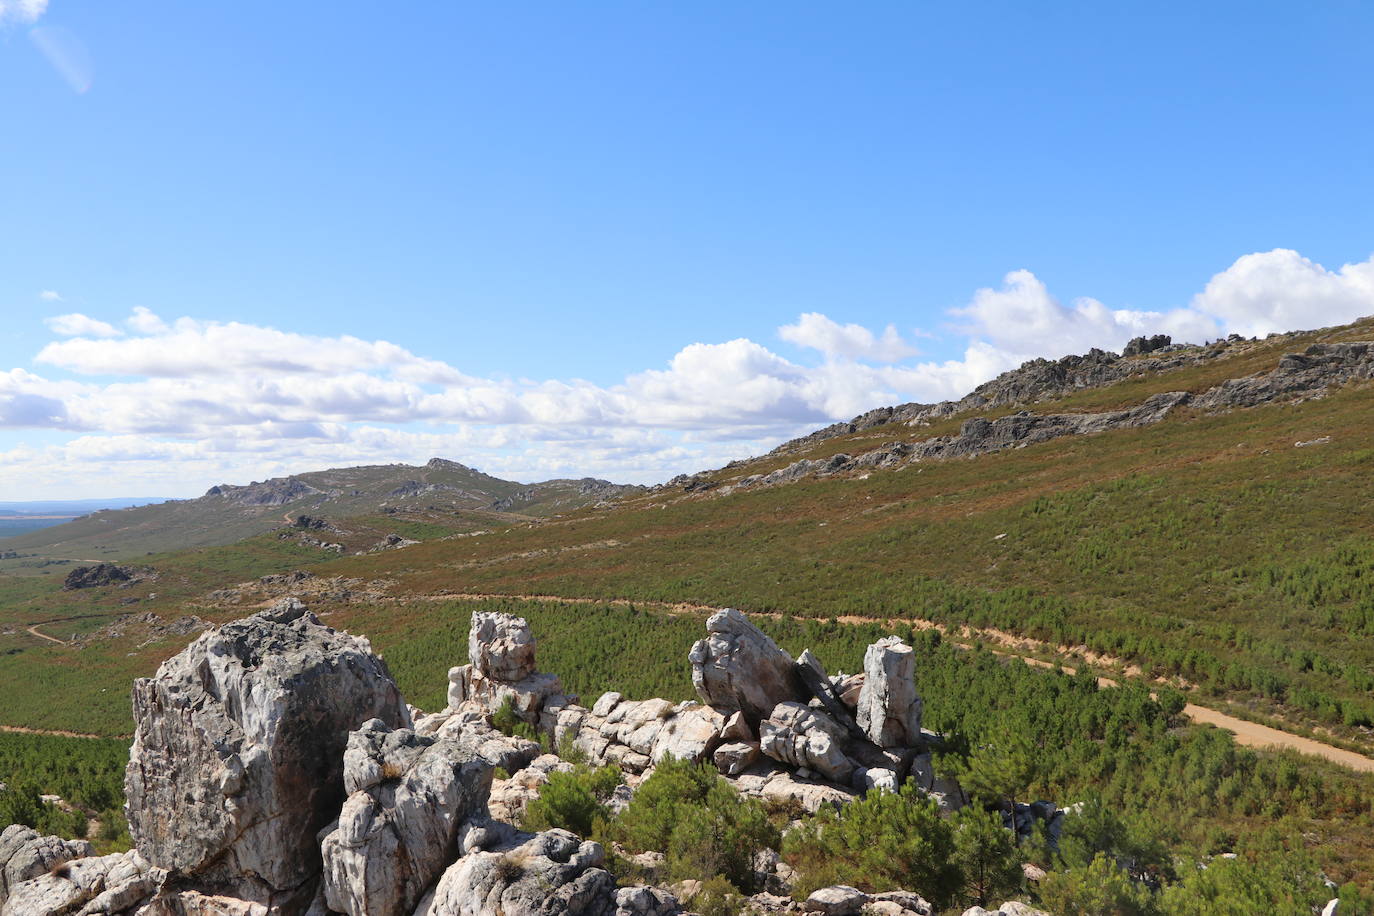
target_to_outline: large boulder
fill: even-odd
[[[517,682],[536,672],[535,641],[526,619],[503,613],[475,612],[472,617],[469,635],[469,660],[475,670],[488,677],[503,682]]]
[[[82,840],[65,840],[59,837],[40,835],[37,831],[22,825],[8,825],[0,835],[0,903],[5,902],[20,885],[70,861],[95,855],[95,850],[89,842]]]
[[[868,646],[864,658],[864,676],[857,703],[857,720],[860,728],[875,745],[887,748],[900,748],[916,746],[921,742],[922,701],[914,688],[914,651],[897,636],[887,636]]]
[[[371,720],[350,735],[344,759],[344,782],[349,794],[336,825],[322,838],[325,901],[332,911],[357,916],[403,916],[411,913],[428,887],[453,859],[459,827],[470,818],[484,813],[494,767],[472,750],[464,750],[455,740],[418,736],[409,729],[392,730],[379,720]]]
[[[514,832],[507,827],[496,823],[467,825],[463,839],[464,856],[450,866],[415,911],[415,916],[486,916],[499,913],[508,916],[553,916],[558,913],[573,916],[615,916],[618,906],[615,878],[604,868],[605,858],[601,844],[581,840],[567,831],[556,829],[532,835]]]
[[[760,747],[763,754],[775,760],[821,774],[829,781],[848,786],[857,764],[844,752],[846,730],[822,711],[796,702],[784,702],[778,704],[759,727]]]
[[[707,637],[695,643],[689,654],[694,687],[703,702],[727,715],[740,710],[752,727],[769,715],[778,702],[805,701],[810,695],[796,673],[793,658],[753,624],[737,609],[724,609],[712,615],[707,622]]]
[[[475,707],[490,714],[509,701],[517,716],[527,722],[538,725],[545,703],[562,705],[568,701],[557,675],[537,673],[535,659],[535,641],[526,619],[502,613],[474,612],[469,633],[469,664],[449,669],[449,711]]]
[[[366,640],[325,627],[297,601],[289,598],[270,610],[205,633],[180,654],[163,663],[154,678],[136,680],[132,694],[136,730],[125,781],[130,831],[139,852],[153,865],[173,871],[203,892],[262,903],[283,913],[300,911],[309,901],[322,865],[316,834],[337,816],[344,797],[344,751],[350,732],[374,717],[394,728],[410,725],[410,715],[385,665]]]

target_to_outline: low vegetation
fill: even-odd
[[[89,839],[105,852],[128,848],[130,843],[123,813],[123,776],[128,757],[128,742],[0,732],[0,801],[0,825],[23,824],[50,834]],[[45,801],[43,795],[57,798]]]

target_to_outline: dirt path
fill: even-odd
[[[36,729],[25,727],[0,725],[0,732],[77,738],[94,739],[99,739],[103,737],[98,735],[61,730],[54,730]]]
[[[1194,721],[1214,725],[1233,733],[1238,744],[1254,747],[1281,747],[1296,750],[1302,753],[1317,756],[1361,772],[1374,772],[1374,759],[1357,753],[1334,747],[1313,739],[1295,735],[1188,703],[1184,708],[1184,713]]]
[[[1225,714],[1209,708],[1190,703],[1185,705],[1183,712],[1191,721],[1217,726],[1233,733],[1237,744],[1259,748],[1284,748],[1319,757],[1360,772],[1374,772],[1374,758],[1332,746],[1314,739],[1297,735]],[[1083,651],[1073,647],[1052,647],[1034,640],[997,630],[985,630],[960,627],[955,634],[945,625],[925,619],[892,618],[888,619],[847,616],[838,618],[842,624],[908,624],[919,629],[936,629],[947,635],[968,638],[989,638],[1003,647],[997,654],[1022,660],[1037,667],[1056,668],[1070,674],[1076,673],[1076,668],[1039,659],[1023,653],[1030,648],[1062,652]],[[589,604],[633,605],[659,608],[670,613],[694,613],[715,611],[719,608],[692,604],[614,599],[570,598],[551,595],[444,593],[392,600],[475,600],[504,599]],[[751,612],[751,616],[760,616],[772,619],[811,619],[775,612]],[[1097,681],[1101,687],[1119,686],[1118,681],[1100,676]],[[1105,657],[1087,654],[1090,663],[1105,663],[1113,661]],[[1127,676],[1137,676],[1140,670],[1127,666]],[[971,644],[952,639],[953,644],[970,649]]]
[[[33,636],[59,645],[66,646],[66,642],[62,640],[43,633],[37,629],[37,625],[26,627],[26,632]]]

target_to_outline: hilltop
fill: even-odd
[[[178,548],[225,545],[298,521],[302,515],[334,528],[334,522],[377,516],[397,516],[462,531],[515,518],[550,516],[641,489],[591,478],[525,484],[499,479],[451,460],[436,457],[423,466],[379,465],[314,471],[242,485],[220,484],[196,499],[168,501],[131,508],[97,511],[69,523],[1,540],[0,549],[31,557],[76,560],[120,560]],[[367,526],[361,542],[372,543],[389,532],[385,518]],[[353,547],[344,536],[318,540]]]

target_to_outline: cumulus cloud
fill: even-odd
[[[1248,254],[1237,259],[1230,267],[1213,277],[1202,292],[1193,299],[1192,309],[1216,316],[1225,323],[1228,331],[1253,336],[1297,328],[1318,327],[1345,323],[1374,312],[1374,257],[1360,263],[1343,265],[1338,271],[1332,271],[1292,250],[1277,249],[1267,252]]]
[[[157,335],[170,332],[170,328],[162,319],[145,306],[136,306],[130,316],[125,322],[128,327],[138,333],[146,335]]]
[[[44,290],[39,293],[39,299],[48,302],[60,302],[64,301],[62,296],[56,290]]]
[[[800,346],[817,350],[827,356],[856,360],[868,360],[887,363],[894,362],[916,355],[918,351],[903,340],[893,324],[888,324],[880,338],[867,328],[857,324],[840,324],[820,313],[803,313],[796,324],[782,326],[778,329],[779,337]]]
[[[1164,312],[1112,309],[1095,299],[1081,296],[1067,306],[1051,295],[1043,282],[1027,269],[1008,272],[1000,289],[982,288],[975,292],[968,306],[952,310],[953,316],[967,320],[959,329],[1004,351],[1028,356],[1082,352],[1094,346],[1118,350],[1131,338],[1142,334],[1167,333],[1181,340],[1201,340],[1216,336],[1219,330],[1216,320],[1198,310],[1182,308]]]
[[[0,0],[0,25],[12,23],[23,24],[34,23],[45,13],[49,0]]]
[[[85,337],[108,338],[119,336],[120,332],[110,324],[79,313],[72,313],[52,317],[45,320],[48,327],[62,337]]]
[[[188,486],[239,481],[319,467],[454,457],[501,476],[523,480],[592,474],[629,482],[650,482],[768,450],[779,441],[884,404],[953,399],[1028,358],[1119,347],[1134,335],[1162,333],[1198,343],[1228,333],[1254,334],[1344,322],[1374,311],[1374,258],[1331,271],[1287,249],[1244,256],[1215,276],[1187,305],[1159,311],[1116,309],[1088,296],[1061,302],[1030,270],[1012,270],[998,287],[980,289],[950,315],[957,356],[922,361],[891,323],[881,333],[812,312],[779,329],[778,338],[807,350],[794,361],[751,339],[688,343],[660,366],[629,373],[618,384],[600,385],[577,379],[485,379],[387,341],[303,334],[245,323],[165,319],[140,306],[117,327],[77,313],[46,320],[56,336],[34,357],[45,371],[0,370],[0,429],[60,431],[70,438],[58,444],[0,450],[0,480],[24,480],[26,493],[66,494],[119,492],[185,494]]]

